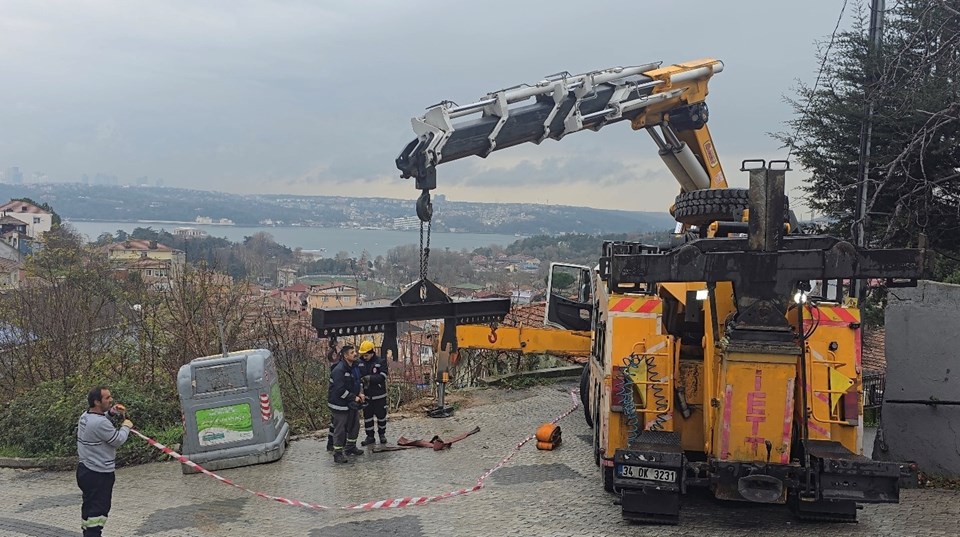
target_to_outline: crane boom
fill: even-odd
[[[409,142],[395,161],[404,178],[414,177],[417,188],[426,192],[436,187],[436,166],[470,156],[486,157],[495,151],[525,143],[540,143],[549,138],[558,140],[569,134],[587,129],[596,131],[611,123],[630,121],[634,129],[647,129],[659,148],[660,156],[685,192],[710,188],[726,188],[726,182],[707,127],[708,113],[705,101],[709,78],[723,70],[723,62],[713,59],[704,59],[663,67],[659,62],[629,67],[617,67],[575,75],[564,72],[552,75],[532,85],[521,85],[489,93],[478,101],[460,106],[448,100],[430,107],[423,116],[412,118],[412,125],[417,138]]]

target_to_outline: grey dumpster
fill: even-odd
[[[289,427],[285,420],[277,375],[273,357],[270,351],[263,349],[253,349],[195,359],[180,368],[178,375],[178,387],[184,421],[183,455],[210,471],[275,461],[282,457],[289,438]],[[196,473],[188,465],[181,465],[183,473]]]

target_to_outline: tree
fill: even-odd
[[[288,421],[295,430],[316,430],[327,426],[329,414],[326,404],[326,392],[329,385],[329,370],[325,360],[320,358],[326,354],[329,342],[316,338],[316,331],[307,319],[297,316],[280,315],[267,313],[255,316],[250,329],[255,335],[257,345],[269,349],[274,357],[283,392],[283,402]]]
[[[188,265],[173,275],[170,290],[157,295],[153,302],[156,343],[155,350],[170,378],[175,378],[179,367],[195,358],[217,354],[221,349],[221,344],[232,350],[246,347],[245,326],[247,318],[255,314],[257,305],[246,285],[234,283],[230,277],[212,267],[201,264],[197,266]],[[221,327],[223,338],[221,342]]]
[[[46,381],[65,381],[77,372],[90,372],[100,367],[106,356],[113,356],[121,368],[128,358],[123,342],[128,334],[122,311],[118,309],[117,302],[125,293],[124,285],[113,277],[113,272],[102,252],[84,247],[82,238],[69,226],[60,226],[43,235],[43,247],[28,258],[25,267],[29,277],[25,285],[0,296],[0,312],[7,339],[0,362],[0,387],[10,394]]]
[[[568,288],[575,282],[576,278],[571,274],[567,272],[561,272],[559,271],[554,273],[552,284],[553,289],[558,290],[563,290]],[[544,284],[548,283],[545,278]]]
[[[833,49],[820,55],[824,63],[821,84],[814,88],[801,84],[797,99],[791,101],[797,115],[790,125],[795,134],[780,132],[779,136],[811,176],[804,188],[809,206],[828,218],[828,232],[849,237],[855,224],[859,135],[867,99],[874,101],[873,132],[865,225],[870,245],[890,247],[917,246],[919,233],[925,234],[934,250],[956,253],[960,248],[960,46],[960,0],[903,0],[886,12],[886,25],[880,54],[868,55],[866,15],[862,7],[854,28],[838,34]],[[864,80],[877,81],[865,90]]]
[[[102,232],[98,237],[94,244],[98,246],[104,246],[110,244],[114,241],[114,237],[111,233],[107,232]]]

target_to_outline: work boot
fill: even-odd
[[[379,436],[380,445],[381,444],[387,444],[388,442],[385,433],[381,433]]]
[[[327,439],[326,451],[334,451],[333,440],[333,436],[332,434],[328,434]]]
[[[336,451],[334,454],[334,462],[337,463],[348,463],[349,461],[343,451]]]
[[[360,442],[361,446],[365,446],[373,444],[375,444],[375,437],[371,434],[366,437],[363,441]]]
[[[364,455],[364,451],[359,449],[354,445],[351,445],[346,448],[344,452],[348,455],[360,456]]]

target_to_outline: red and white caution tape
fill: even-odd
[[[475,486],[432,496],[420,496],[381,500],[335,507],[270,495],[265,493],[247,488],[206,469],[166,446],[134,429],[130,429],[133,433],[167,455],[190,467],[223,483],[253,495],[266,499],[289,505],[318,510],[340,509],[345,510],[363,510],[406,507],[425,504],[478,491],[485,486],[485,480],[511,460],[525,444],[535,439],[535,435],[530,435],[515,445],[511,452],[494,466],[478,478]],[[576,396],[578,390],[569,392],[573,400],[573,406],[568,410],[551,421],[551,423],[556,423],[565,418],[577,409],[580,403]]]
[[[502,459],[499,463],[479,477],[477,484],[479,488],[482,488],[486,479],[492,474],[501,468],[515,456],[524,445],[536,438],[535,433],[521,440],[507,456]],[[567,417],[579,407],[580,402],[577,396],[579,390],[571,390],[570,393],[573,403],[572,407],[554,419],[549,423],[556,423]]]

